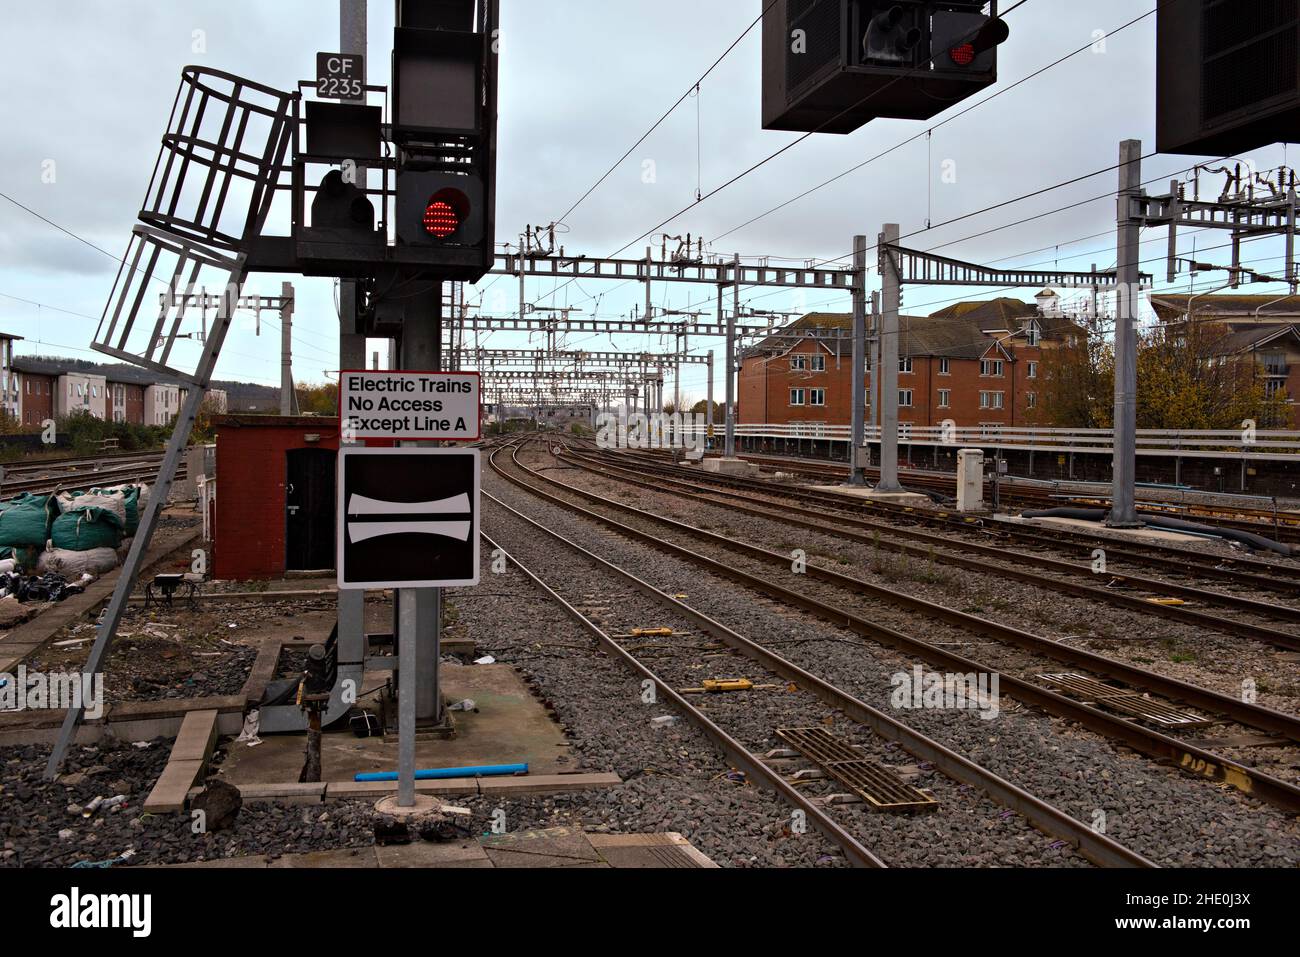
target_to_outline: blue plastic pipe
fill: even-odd
[[[529,764],[504,765],[418,770],[415,774],[415,780],[437,780],[468,777],[480,777],[507,776],[519,774],[528,774]],[[398,780],[398,772],[357,773],[353,779],[357,782],[369,783],[382,782],[393,782]]]

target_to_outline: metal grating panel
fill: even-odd
[[[787,64],[787,92],[792,97],[800,85],[819,73],[828,65],[839,62],[843,45],[841,35],[842,13],[842,0],[789,0],[787,33],[784,39]],[[802,30],[806,32],[807,51],[797,54],[792,51],[792,38],[795,30]]]
[[[1210,123],[1281,96],[1294,95],[1300,86],[1300,0],[1253,0],[1244,4],[1238,0],[1205,0],[1202,12],[1202,39],[1205,64],[1201,80],[1202,123]]]
[[[1040,679],[1055,687],[1069,692],[1082,699],[1095,701],[1099,705],[1169,728],[1202,728],[1213,724],[1211,720],[1192,713],[1182,711],[1160,701],[1151,699],[1127,689],[1110,686],[1090,677],[1076,674],[1043,674]]]
[[[891,770],[863,757],[861,753],[836,738],[823,728],[805,729],[777,729],[777,735],[863,799],[871,809],[879,811],[921,811],[937,809],[938,803],[934,798],[912,787]]]

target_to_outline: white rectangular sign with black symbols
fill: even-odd
[[[476,449],[435,449],[417,448],[373,449],[344,447],[339,453],[338,556],[338,585],[341,590],[369,590],[473,586],[479,583],[480,452]]]
[[[371,371],[342,371],[340,390],[340,426],[345,443],[374,439],[405,441],[476,441],[481,438],[481,381],[478,373]]]

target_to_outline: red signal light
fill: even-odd
[[[424,229],[433,237],[439,239],[445,239],[457,230],[460,224],[459,219],[451,205],[441,200],[430,201],[425,211],[423,219]]]
[[[459,190],[452,188],[446,188],[435,194],[426,205],[422,221],[425,232],[436,240],[446,240],[457,232],[469,214],[470,206],[468,198]]]
[[[950,50],[950,56],[954,63],[963,67],[969,66],[974,62],[976,55],[976,51],[973,43],[964,43],[955,47]]]

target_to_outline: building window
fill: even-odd
[[[1036,408],[1036,393],[1027,393],[1026,396],[1027,404],[1027,408],[1032,410]]]
[[[806,403],[806,390],[802,389],[792,389],[790,392],[790,405],[793,407],[803,407]]]
[[[900,358],[899,365],[899,372],[903,374],[911,374],[913,371],[913,361],[912,357]]]
[[[939,399],[938,403],[940,408],[950,408],[951,390],[939,390]]]
[[[1287,376],[1289,372],[1285,355],[1281,353],[1270,353],[1262,355],[1262,361],[1268,376],[1281,377]]]
[[[980,409],[986,409],[999,410],[1004,409],[1005,393],[999,392],[980,392]]]
[[[1027,365],[1027,377],[1030,379],[1037,379],[1038,375],[1038,367],[1039,363],[1036,361],[1030,361]]]
[[[899,390],[898,397],[898,403],[900,408],[911,408],[913,405],[913,390],[909,389]]]
[[[939,375],[951,375],[951,359],[947,358],[941,358],[939,365]]]
[[[806,371],[807,367],[807,357],[802,355],[795,355],[790,357],[790,369],[793,371]]]
[[[1002,377],[1004,374],[1004,362],[1001,360],[981,360],[981,377]]]
[[[1041,329],[1036,321],[1031,321],[1028,327],[1027,334],[1027,345],[1030,347],[1036,347],[1039,345],[1041,336]]]
[[[809,405],[816,406],[824,407],[826,404],[826,389],[811,389],[809,392]]]
[[[812,357],[811,358],[811,368],[813,372],[826,372],[826,355],[817,355]]]

